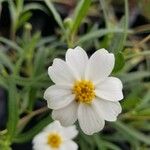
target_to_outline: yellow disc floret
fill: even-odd
[[[58,133],[57,133],[53,132],[55,133],[50,133],[48,136],[47,143],[50,147],[55,148],[59,148],[62,143],[62,138],[60,134]]]
[[[91,81],[87,80],[79,80],[81,81],[76,81],[73,87],[73,94],[75,94],[75,98],[77,102],[80,102],[90,104],[94,99],[95,98],[94,85]]]

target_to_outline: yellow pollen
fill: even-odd
[[[94,85],[91,81],[87,80],[79,80],[81,81],[76,81],[73,87],[73,94],[75,94],[75,98],[77,102],[81,102],[83,103],[90,104],[94,99],[95,98]]]
[[[50,133],[48,136],[47,143],[50,147],[55,148],[59,148],[62,143],[62,138],[60,134],[53,132],[55,133]]]

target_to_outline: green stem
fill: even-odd
[[[139,52],[135,54],[131,54],[131,55],[125,57],[125,59],[132,59],[134,57],[141,56],[145,56],[150,55],[150,51],[142,51],[144,52]]]
[[[109,19],[110,21],[108,13],[107,1],[103,0],[100,0],[100,3],[103,11],[104,17],[105,22],[107,29],[111,29],[110,28]]]

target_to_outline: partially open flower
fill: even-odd
[[[53,119],[58,120],[64,125],[67,126],[73,124],[78,119],[80,126],[84,133],[90,135],[103,129],[105,122],[105,120],[110,121],[115,121],[118,115],[121,111],[121,107],[118,101],[123,99],[122,87],[123,89],[122,82],[118,78],[114,77],[109,77],[109,76],[113,69],[115,61],[114,55],[106,50],[102,49],[98,50],[89,58],[84,50],[80,47],[76,47],[75,49],[68,49],[66,53],[66,62],[60,59],[55,59],[52,65],[48,69],[48,73],[50,77],[55,84],[55,85],[49,87],[44,93],[44,97],[47,101],[49,108],[53,109],[52,115]]]
[[[77,150],[78,148],[77,144],[73,141],[72,142],[73,137],[74,139],[78,133],[78,132],[75,127],[75,126],[64,127],[58,122],[60,121],[55,121],[49,125],[40,133],[34,137],[33,142],[33,149],[36,150]]]

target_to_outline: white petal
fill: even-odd
[[[61,146],[59,150],[77,150],[78,149],[78,145],[74,142],[70,140],[71,141],[68,141],[64,142],[62,146]]]
[[[36,144],[35,145],[39,143],[42,144],[46,144],[47,140],[47,133],[46,132],[42,132],[38,134],[34,137],[34,138],[32,142],[34,143],[32,144]]]
[[[88,57],[86,53],[81,47],[78,46],[74,49],[68,49],[66,53],[66,61],[68,65],[72,68],[77,75],[79,80],[82,78],[83,78],[85,71],[86,66],[88,61]]]
[[[68,96],[64,96],[61,98],[53,100],[49,100],[47,101],[48,103],[48,108],[56,110],[63,108],[70,104],[73,100],[74,102],[75,96],[74,95],[70,95]]]
[[[107,77],[109,76],[113,69],[115,61],[114,55],[112,53],[108,53],[105,49],[101,49],[97,51],[90,57],[90,58],[88,62],[87,68],[86,69],[85,78],[89,80],[91,80],[96,84],[102,81]]]
[[[53,150],[49,145],[45,144],[46,145],[38,144],[33,146],[33,150]]]
[[[69,88],[61,85],[52,85],[54,86],[50,86],[45,92],[44,95],[44,99],[46,99],[48,103],[48,107],[52,109],[58,109],[62,108],[66,106],[73,101],[75,97],[72,93],[70,89],[67,89]]]
[[[65,107],[61,109],[55,110],[53,110],[52,114],[52,118],[55,120],[59,120],[62,125],[64,126],[68,126],[73,124],[77,119],[77,110],[78,104],[74,101]]]
[[[53,65],[48,68],[48,73],[53,82],[57,84],[63,84],[67,85],[65,84],[69,85],[73,83],[75,79],[75,77],[71,69],[66,63],[66,62],[60,59],[54,59],[53,64]]]
[[[88,105],[89,104],[80,104],[78,110],[78,118],[80,126],[84,133],[88,135],[91,135],[97,132],[98,132],[103,129],[104,125],[104,120],[101,116],[101,115],[96,109],[95,103],[93,100],[93,103]]]
[[[49,132],[54,130],[57,131],[58,129],[58,131],[62,130],[62,127],[59,121],[55,120],[57,121],[54,121],[44,128],[43,131],[48,133]]]
[[[74,126],[64,127],[63,130],[63,134],[66,139],[72,139],[76,137],[78,133],[78,132],[75,125]]]
[[[61,97],[67,95],[71,95],[72,93],[71,88],[70,88],[66,86],[60,85],[52,85],[54,86],[49,86],[51,87],[47,88],[44,94],[44,99],[48,100],[53,98],[56,99],[54,98],[58,99],[55,97]]]
[[[96,91],[95,89],[96,96],[98,96],[100,98],[105,99],[111,101],[118,101],[122,99],[123,99],[123,95],[122,90],[123,86],[121,81],[120,80],[120,79],[113,77],[109,77],[107,78],[106,79],[106,80],[102,82],[98,85],[96,87]]]
[[[95,101],[97,104],[96,106],[98,111],[99,111],[105,120],[110,121],[116,121],[117,117],[121,112],[122,110],[121,106],[119,102],[113,102],[100,99],[96,99]]]
[[[45,150],[51,150],[50,146],[47,144],[47,140],[48,132],[42,132],[38,134],[34,137],[34,138],[32,142],[33,144],[33,149],[36,150],[42,150],[40,149]]]

